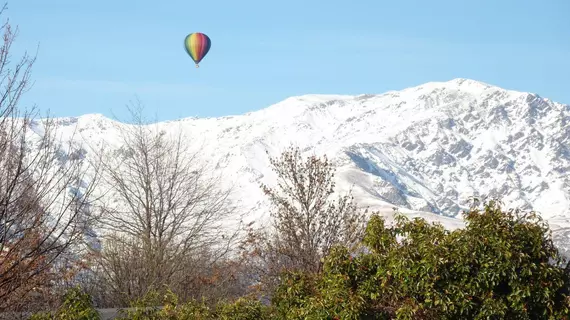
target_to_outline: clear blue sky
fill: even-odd
[[[412,86],[431,81],[444,81],[459,77],[475,79],[511,89],[530,91],[563,103],[570,103],[570,0],[487,0],[469,1],[447,0],[349,1],[323,0],[255,1],[213,0],[191,1],[104,0],[90,1],[66,0],[11,0],[4,16],[21,29],[13,56],[26,49],[34,52],[39,43],[38,59],[33,72],[34,86],[24,100],[58,116],[74,116],[89,113],[117,114],[122,117],[127,103],[137,97],[145,104],[149,114],[157,112],[160,120],[194,116],[205,117],[239,114],[263,108],[290,96],[314,93],[349,94],[378,93]],[[189,32],[204,32],[212,38],[211,50],[197,70],[183,48],[183,39]]]

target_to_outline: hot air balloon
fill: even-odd
[[[196,65],[196,68],[198,68],[199,64],[208,52],[211,46],[211,42],[210,38],[206,35],[198,32],[199,33],[192,33],[188,35],[185,39],[184,44],[186,51],[194,61]]]

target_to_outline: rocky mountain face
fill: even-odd
[[[345,96],[309,95],[290,98],[262,110],[242,115],[217,118],[189,118],[157,124],[164,131],[182,130],[189,138],[188,143],[201,150],[202,161],[224,173],[225,181],[233,185],[244,209],[251,210],[250,218],[257,220],[267,218],[267,207],[258,183],[272,183],[275,178],[269,167],[267,154],[275,156],[292,142],[308,153],[326,154],[338,164],[338,185],[341,191],[352,188],[359,203],[389,211],[393,207],[403,208],[410,214],[421,214],[451,225],[461,224],[454,218],[467,206],[471,197],[498,197],[509,207],[516,207],[540,212],[555,228],[560,242],[566,241],[566,230],[570,230],[570,105],[561,104],[531,93],[512,91],[468,79],[456,79],[446,82],[434,82],[403,90],[374,95]],[[105,141],[118,149],[117,126],[125,125],[99,115],[86,115],[81,117],[58,119],[63,141],[75,131],[80,133],[85,145],[96,146]],[[91,156],[86,146],[84,156]]]

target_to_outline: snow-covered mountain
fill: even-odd
[[[235,185],[236,198],[241,199],[245,209],[253,210],[250,217],[259,221],[267,218],[267,208],[258,183],[271,183],[274,179],[266,153],[275,156],[292,142],[308,153],[327,154],[338,164],[338,186],[342,192],[351,188],[360,204],[389,212],[393,206],[409,210],[403,211],[443,221],[450,226],[459,226],[462,222],[454,218],[468,205],[470,196],[500,197],[507,206],[536,210],[551,222],[559,243],[567,242],[566,232],[570,233],[570,107],[530,93],[512,91],[468,79],[455,79],[447,82],[434,82],[403,90],[374,95],[345,96],[335,95],[309,95],[290,98],[262,110],[241,115],[218,118],[190,118],[160,123],[161,129],[167,132],[182,129],[190,138],[188,144],[203,146],[202,160],[224,172],[227,182]],[[118,147],[116,125],[123,125],[99,115],[57,119],[64,137],[77,130],[86,144],[96,146],[104,140]]]

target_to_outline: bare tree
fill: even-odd
[[[227,231],[223,223],[238,217],[230,200],[230,189],[223,189],[217,176],[209,171],[198,151],[191,151],[188,145],[190,140],[185,138],[180,129],[173,136],[159,130],[159,126],[150,124],[142,118],[142,106],[137,105],[130,109],[133,120],[131,124],[119,124],[122,147],[118,150],[108,150],[103,162],[105,183],[110,186],[105,202],[101,207],[102,227],[107,232],[101,257],[100,269],[112,291],[120,297],[113,300],[125,301],[140,297],[150,290],[167,286],[181,296],[189,295],[197,288],[188,286],[192,281],[188,280],[226,256],[237,233]]]
[[[275,209],[271,215],[272,230],[250,228],[249,236],[243,247],[248,258],[256,262],[255,269],[259,276],[259,283],[267,293],[277,284],[281,272],[294,270],[312,272],[320,272],[322,265],[322,258],[328,254],[332,246],[339,244],[354,248],[359,244],[364,231],[367,212],[358,209],[351,194],[340,196],[337,201],[331,199],[335,187],[334,176],[335,168],[326,156],[320,157],[313,155],[304,160],[298,148],[290,147],[277,158],[271,158],[270,162],[278,178],[277,189],[271,188],[263,184],[261,187]]]
[[[56,132],[57,122],[51,119],[33,120],[38,110],[21,111],[18,105],[22,96],[29,87],[30,74],[35,59],[26,54],[12,67],[9,53],[17,33],[8,22],[1,26],[3,33],[3,40],[0,50],[0,275],[0,311],[21,309],[50,296],[62,279],[68,279],[80,268],[86,231],[90,229],[89,203],[96,180],[97,170],[85,165],[83,159],[73,157],[78,154],[73,139],[66,145],[58,142]],[[0,14],[4,13],[5,5]]]

